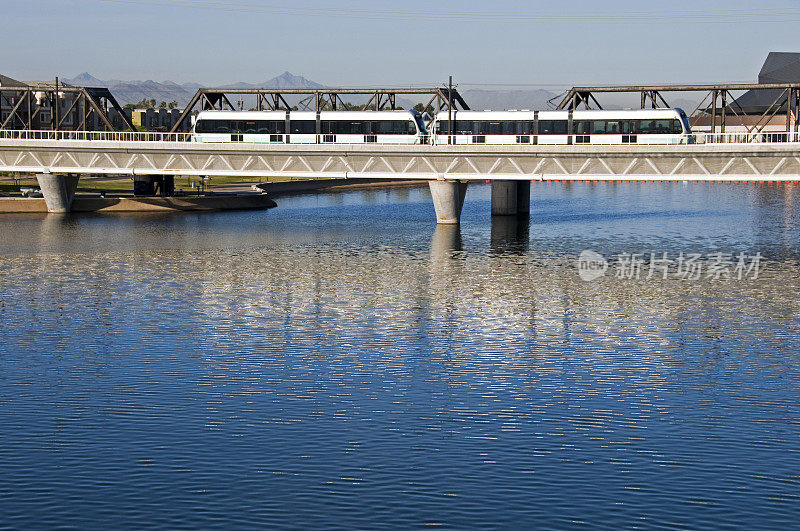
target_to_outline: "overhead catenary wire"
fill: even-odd
[[[749,23],[787,23],[800,21],[800,8],[723,9],[682,11],[635,11],[564,13],[530,12],[499,12],[495,10],[483,12],[457,12],[406,10],[335,8],[310,7],[275,3],[268,4],[217,0],[98,0],[107,3],[197,9],[249,13],[259,13],[290,16],[308,16],[382,20],[445,21],[523,24],[579,23],[586,24],[627,24],[649,22],[716,23],[731,23],[745,20]]]

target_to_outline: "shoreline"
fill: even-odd
[[[364,182],[353,179],[319,179],[321,180],[285,181],[259,184],[264,193],[256,192],[253,188],[254,184],[223,185],[209,188],[206,196],[191,196],[156,197],[125,195],[108,195],[104,197],[94,194],[78,194],[72,201],[71,212],[85,213],[90,212],[153,212],[186,211],[197,212],[206,211],[248,210],[273,208],[279,206],[271,197],[366,190],[406,188],[427,186],[427,180],[405,180],[381,179]],[[23,213],[48,213],[47,206],[43,198],[32,198],[9,196],[0,198],[0,214]]]

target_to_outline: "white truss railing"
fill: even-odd
[[[58,131],[36,130],[0,130],[0,139],[7,140],[61,140],[84,141],[131,142],[191,142],[192,133],[140,132],[115,132],[93,131]]]
[[[763,131],[761,132],[736,132],[694,133],[691,135],[695,143],[704,144],[740,144],[763,143],[796,143],[800,142],[800,132]]]
[[[148,142],[183,143],[192,141],[192,133],[75,131],[17,130],[0,130],[0,140],[44,140],[110,142]],[[699,132],[688,135],[681,140],[680,144],[742,144],[765,143],[775,144],[800,143],[800,132],[761,131],[763,132],[717,132],[713,133]],[[619,145],[623,146],[636,145],[664,145],[664,140],[645,141],[644,135],[639,135],[638,141],[621,144],[618,135],[573,135],[570,137],[560,136],[561,139],[569,138],[569,143],[576,146],[601,145]],[[223,144],[239,144],[282,145],[284,142],[261,142],[245,141],[227,142]],[[537,145],[529,143],[515,143],[513,135],[507,145],[527,146],[536,149]],[[332,144],[325,141],[327,135],[318,135],[316,144]],[[464,138],[459,136],[458,145],[496,145],[464,143]],[[375,144],[384,145],[399,145],[395,142],[389,143],[374,142],[365,145]],[[538,146],[564,145],[542,143]]]

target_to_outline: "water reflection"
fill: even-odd
[[[449,258],[453,257],[454,253],[462,251],[462,242],[461,229],[460,225],[453,225],[437,224],[431,242],[431,259],[438,259]]]
[[[492,252],[501,254],[505,253],[525,254],[529,248],[529,233],[530,221],[528,216],[492,216],[491,221],[490,248]]]
[[[566,191],[552,184],[535,187],[531,225],[509,217],[489,221],[487,188],[470,187],[462,226],[432,226],[432,209],[421,191],[364,198],[360,193],[286,200],[269,212],[210,215],[7,217],[0,255],[0,425],[5,426],[0,454],[0,513],[14,527],[81,526],[107,520],[128,527],[175,522],[194,527],[234,522],[236,526],[342,527],[499,526],[566,527],[577,521],[609,526],[715,526],[723,518],[749,526],[785,527],[794,521],[797,499],[800,323],[797,219],[789,214],[799,199],[786,191],[703,187],[573,186]],[[573,260],[587,245],[606,253],[630,250],[763,250],[769,261],[758,280],[732,282],[618,279],[612,274],[592,282],[580,281]]]

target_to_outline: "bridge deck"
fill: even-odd
[[[216,144],[150,141],[43,140],[0,139],[0,171],[42,173],[114,174],[234,175],[258,178],[276,176],[303,178],[376,178],[480,180],[490,179],[521,180],[573,179],[740,180],[797,180],[800,176],[800,143],[714,143],[679,145],[421,145],[258,144],[246,143]]]

